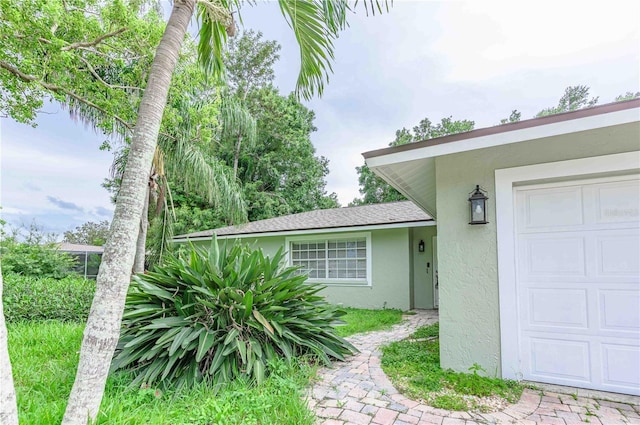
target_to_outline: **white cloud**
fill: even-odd
[[[636,64],[638,55],[638,39],[640,32],[640,3],[631,1],[585,2],[560,1],[492,2],[450,2],[438,12],[436,19],[447,23],[439,37],[431,47],[447,66],[447,81],[472,81],[479,82],[525,70],[548,69],[589,65],[596,62],[614,60],[624,57],[632,61],[634,49]]]
[[[112,153],[99,151],[98,146],[102,138],[74,123],[64,115],[54,117],[46,116],[39,120],[39,125],[36,129],[4,120],[1,129],[1,165],[2,175],[0,191],[3,217],[15,226],[35,220],[48,231],[59,232],[70,229],[87,221],[102,217],[96,212],[96,207],[111,208],[109,194],[100,185],[107,176],[112,157]]]
[[[4,207],[4,205],[0,211],[0,214],[11,214],[15,215],[26,214],[30,213],[28,211],[23,209],[11,207]]]

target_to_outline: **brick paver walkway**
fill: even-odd
[[[404,397],[393,386],[380,367],[380,346],[409,336],[417,327],[436,322],[438,318],[436,311],[419,311],[414,315],[407,315],[403,323],[395,326],[390,330],[356,335],[347,339],[361,351],[357,355],[349,357],[346,362],[335,362],[331,368],[320,369],[318,380],[309,392],[309,406],[315,410],[320,425],[416,425],[438,424],[443,425],[466,424],[553,424],[566,425],[590,423],[599,425],[634,424],[640,425],[640,402],[629,404],[611,402],[560,394],[544,391],[525,390],[520,401],[499,412],[484,414],[472,412],[455,412],[434,408]]]

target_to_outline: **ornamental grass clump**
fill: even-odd
[[[335,333],[334,325],[340,323],[344,311],[326,302],[318,293],[323,287],[305,282],[306,276],[299,274],[297,268],[286,266],[282,249],[271,259],[261,252],[237,243],[228,248],[226,244],[220,248],[214,237],[209,250],[192,246],[147,274],[135,276],[128,295],[123,320],[123,328],[117,351],[112,364],[112,370],[129,369],[135,373],[134,385],[163,383],[183,386],[205,380],[215,385],[241,378],[261,383],[269,373],[269,367],[282,358],[290,360],[300,356],[311,356],[326,364],[333,359],[343,360],[345,355],[355,352],[355,348]]]

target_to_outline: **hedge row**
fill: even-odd
[[[42,278],[12,274],[3,275],[3,293],[4,311],[7,322],[56,320],[67,322],[84,322],[87,318],[95,290],[95,281],[87,280],[77,277],[67,277],[62,279]]]

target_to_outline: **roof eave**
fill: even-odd
[[[516,123],[495,128],[483,129],[426,141],[368,152],[363,154],[370,169],[433,217],[437,218],[435,171],[435,158],[439,156],[522,142],[631,123],[640,121],[640,99],[632,101],[622,102],[579,111],[531,120],[521,123]],[[421,187],[417,189],[411,182],[420,182]]]
[[[360,225],[337,227],[330,227],[274,231],[264,232],[242,233],[219,235],[215,236],[219,239],[233,239],[256,238],[273,236],[304,235],[331,233],[344,233],[367,230],[378,230],[407,227],[423,227],[436,225],[433,219],[428,220],[410,221],[391,223],[385,223],[369,225]],[[192,236],[187,235],[183,237],[174,239],[174,242],[201,241],[211,240],[214,235]]]
[[[456,146],[468,146],[467,150],[479,149],[486,146],[479,146],[478,140],[497,139],[504,142],[502,144],[512,143],[523,137],[527,140],[532,140],[534,135],[541,131],[535,129],[544,128],[552,131],[566,127],[563,123],[570,123],[579,120],[585,124],[584,130],[588,130],[618,124],[622,124],[640,120],[640,98],[630,100],[613,103],[537,118],[464,132],[408,144],[369,151],[362,153],[368,164],[370,159],[387,156],[406,151],[414,151],[429,147],[456,144]],[[599,121],[605,116],[610,116],[614,124],[599,125]],[[512,134],[512,137],[502,137],[498,135]],[[466,140],[472,141],[464,144],[457,143]],[[622,122],[614,122],[621,118]],[[510,142],[511,138],[517,139]],[[549,136],[562,134],[558,133]]]

